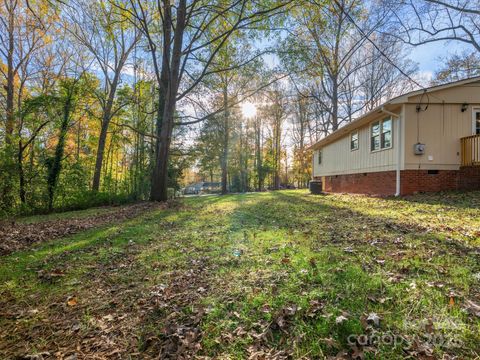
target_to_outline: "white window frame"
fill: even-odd
[[[318,165],[322,165],[323,158],[322,149],[320,149],[319,151],[318,149],[317,162]]]
[[[354,151],[359,150],[359,132],[357,129],[356,131],[352,131],[350,134],[350,151]],[[357,142],[357,146],[354,148],[352,148],[352,138],[355,133],[357,137],[356,142]]]
[[[394,124],[393,120],[391,117],[387,117],[379,120],[374,121],[370,123],[370,150],[372,153],[387,150],[393,148],[393,143],[394,133],[393,135],[394,129],[393,131]],[[383,123],[390,120],[391,124],[391,131],[390,129],[391,135],[390,146],[386,147],[382,147],[383,124]],[[373,145],[372,141],[373,135],[373,127],[377,122],[379,125],[379,129],[380,147],[377,149],[373,149]]]
[[[476,117],[476,113],[480,113],[480,107],[474,107],[472,110],[472,134],[475,135],[479,135],[477,134]]]

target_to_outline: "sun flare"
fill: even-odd
[[[255,104],[248,102],[241,104],[242,113],[245,118],[252,118],[256,115],[257,109],[255,105]]]

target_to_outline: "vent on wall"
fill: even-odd
[[[437,175],[439,174],[439,170],[428,170],[428,174],[431,175]]]

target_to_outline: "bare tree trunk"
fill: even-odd
[[[223,145],[222,149],[221,162],[221,194],[228,194],[228,188],[227,184],[228,180],[228,153],[230,130],[229,118],[230,116],[228,106],[228,88],[226,84],[224,84],[223,96],[224,114],[223,112],[224,122]]]
[[[33,172],[34,167],[35,151],[35,139],[33,139],[30,145],[30,150],[29,159],[28,170],[29,174],[32,174]],[[28,182],[31,195],[30,194],[31,198],[35,198],[34,197],[35,188],[31,186],[32,176],[30,175]]]
[[[23,147],[21,139],[19,142],[18,154],[18,158],[17,160],[18,162],[17,167],[18,165],[19,183],[19,192],[21,203],[24,204],[26,203],[25,181],[25,179],[23,167]]]
[[[257,181],[257,191],[262,191],[264,187],[264,173],[262,159],[262,151],[261,136],[262,138],[260,121],[257,117],[254,122],[255,132],[255,145],[256,159]]]
[[[274,185],[273,183],[274,190],[278,190],[280,187],[280,170],[281,150],[281,146],[280,142],[281,138],[281,128],[280,130],[281,123],[280,125],[281,120],[277,114],[277,118],[275,118],[274,142],[274,160],[275,164],[274,173]]]
[[[5,135],[5,142],[8,146],[12,144],[12,140],[14,125],[14,83],[15,73],[13,61],[14,61],[14,52],[15,48],[14,43],[14,36],[15,38],[14,30],[15,22],[14,24],[15,7],[14,2],[10,1],[9,13],[8,20],[8,46],[7,63],[6,104],[6,112]]]
[[[97,150],[96,160],[93,179],[92,186],[92,191],[98,191],[100,187],[100,183],[101,173],[104,155],[105,147],[108,130],[112,115],[112,111],[114,100],[115,95],[118,84],[120,74],[119,72],[115,74],[109,93],[107,102],[103,111],[102,122],[99,139]]]
[[[0,206],[8,210],[13,206],[14,200],[12,191],[13,187],[13,174],[15,170],[13,142],[13,133],[15,120],[14,97],[15,75],[14,62],[14,52],[15,48],[14,41],[14,26],[15,5],[13,1],[10,1],[8,19],[8,42],[7,65],[7,79],[5,87],[6,93],[6,111],[5,134],[5,141],[4,166],[2,170],[2,184],[0,196],[1,201]]]
[[[182,54],[183,37],[186,23],[186,0],[180,0],[177,10],[177,17],[175,26],[173,27],[171,9],[172,5],[169,1],[164,1],[164,45],[162,72],[164,83],[169,85],[166,88],[163,115],[161,119],[157,119],[157,134],[158,132],[158,122],[161,121],[160,135],[157,139],[157,146],[156,161],[154,169],[151,190],[150,199],[154,201],[166,201],[168,198],[167,188],[168,184],[168,168],[170,147],[174,123],[174,116],[179,82],[180,66]],[[170,50],[171,44],[170,35],[172,27],[174,29],[172,56],[170,62]]]
[[[332,103],[331,120],[332,132],[337,130],[338,128],[338,87],[337,78],[336,76],[332,78]]]
[[[167,100],[162,120],[162,125],[159,138],[157,141],[157,148],[155,166],[153,173],[152,185],[150,198],[154,201],[166,201],[168,197],[167,191],[168,185],[168,170],[169,152],[173,127],[173,101]]]

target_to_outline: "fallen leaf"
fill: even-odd
[[[77,360],[77,358],[78,358],[76,353],[74,353],[64,358],[64,360]]]
[[[291,316],[295,315],[298,309],[296,305],[292,305],[284,308],[283,311],[286,315]]]
[[[370,313],[366,319],[368,324],[373,325],[376,327],[378,327],[380,324],[380,317],[375,313]]]
[[[364,359],[364,354],[363,349],[360,348],[356,346],[353,346],[352,349],[352,353],[351,355],[352,359]]]
[[[468,313],[477,317],[480,317],[480,305],[477,304],[472,301],[468,300],[466,300],[466,309]]]
[[[78,303],[77,298],[74,296],[70,296],[67,300],[67,305],[71,307],[76,306]]]
[[[425,324],[425,328],[426,332],[432,334],[434,331],[434,326],[433,322],[431,318],[429,318],[428,320],[427,318],[427,323]]]
[[[102,319],[106,321],[110,322],[114,320],[114,316],[110,314],[109,315],[103,316],[103,318]]]

